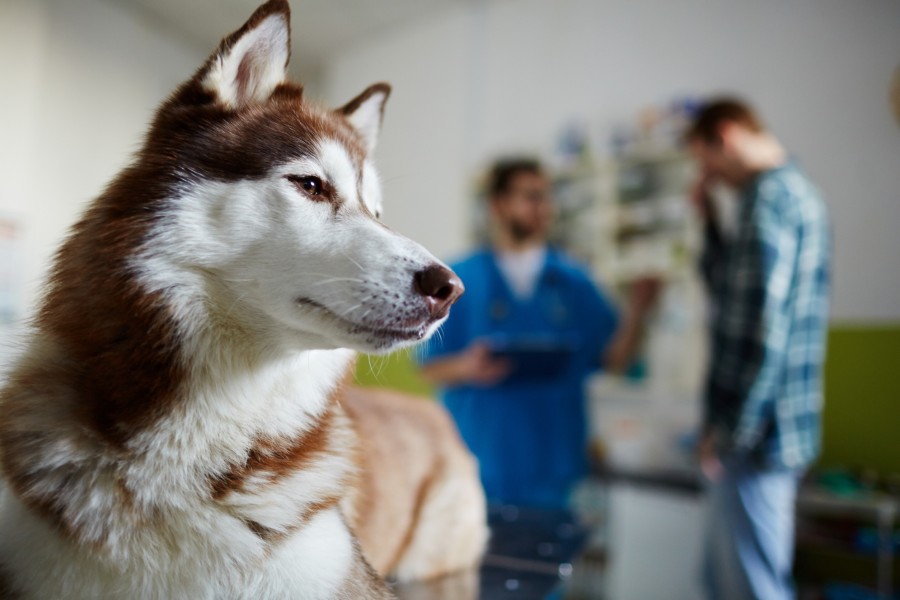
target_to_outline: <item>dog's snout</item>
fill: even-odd
[[[464,291],[463,283],[454,272],[438,264],[432,264],[414,275],[414,290],[426,299],[433,318],[440,318],[445,316],[451,305],[461,296]]]

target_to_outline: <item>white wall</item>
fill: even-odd
[[[324,70],[322,78],[326,99],[336,105],[346,102],[374,81],[388,81],[393,85],[376,154],[386,193],[388,217],[385,221],[425,244],[441,257],[461,248],[466,232],[463,210],[467,192],[465,148],[471,146],[472,123],[480,103],[468,81],[476,55],[472,40],[477,24],[468,10],[456,8],[415,27],[401,30],[340,56]]]
[[[639,108],[682,94],[739,93],[758,106],[765,120],[799,158],[826,195],[833,216],[836,239],[834,319],[871,321],[900,319],[900,131],[888,108],[889,81],[900,62],[900,2],[889,0],[817,0],[734,2],[643,0],[624,2],[588,0],[502,0],[450,7],[444,14],[350,49],[335,58],[324,72],[324,89],[332,103],[347,99],[373,80],[386,79],[396,88],[388,108],[378,159],[386,184],[389,223],[447,257],[466,248],[467,181],[474,169],[499,150],[547,151],[564,125],[578,119],[588,124],[599,141],[614,123],[633,119]]]
[[[4,82],[0,108],[0,213],[17,218],[24,225],[23,277],[26,283],[22,301],[27,310],[33,305],[50,257],[84,206],[128,160],[137,147],[156,106],[183,80],[188,78],[206,56],[206,51],[186,45],[183,41],[153,27],[112,2],[97,0],[3,0],[0,4],[0,69]]]

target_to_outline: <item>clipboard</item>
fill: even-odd
[[[553,334],[527,334],[525,335],[494,335],[485,340],[492,356],[510,363],[511,369],[503,382],[530,382],[551,380],[561,377],[570,366],[578,347],[576,336]]]

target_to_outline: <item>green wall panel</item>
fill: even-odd
[[[419,373],[414,357],[415,349],[399,351],[385,356],[367,355],[360,355],[357,363],[356,380],[359,385],[366,387],[382,387],[399,390],[418,395],[432,396],[434,392],[432,387]]]
[[[835,324],[831,327],[825,374],[825,402],[822,465],[852,468],[871,468],[883,474],[900,472],[900,324],[874,325]]]

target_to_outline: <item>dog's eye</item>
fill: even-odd
[[[299,189],[311,198],[318,199],[323,197],[325,192],[325,187],[321,179],[315,176],[304,176],[290,175],[286,177]]]

